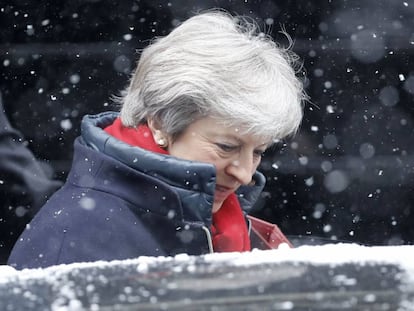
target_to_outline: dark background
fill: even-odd
[[[412,244],[414,237],[413,193],[414,173],[413,113],[414,69],[410,68],[414,57],[414,4],[410,1],[383,0],[287,1],[253,0],[225,1],[136,1],[82,0],[62,1],[30,1],[17,0],[0,2],[0,88],[4,105],[13,125],[22,132],[36,156],[50,164],[56,173],[56,178],[64,180],[71,163],[73,139],[79,135],[79,125],[82,115],[117,109],[109,98],[124,88],[139,55],[139,49],[145,47],[153,36],[166,35],[173,27],[199,10],[218,7],[253,18],[282,44],[288,44],[279,31],[282,25],[295,41],[293,49],[302,58],[307,77],[304,82],[312,103],[306,103],[304,120],[299,135],[266,154],[261,169],[269,180],[254,214],[278,224],[286,234],[305,237],[315,236],[333,241],[353,241],[371,245]]]

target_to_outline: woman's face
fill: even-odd
[[[207,117],[194,122],[172,143],[167,148],[170,155],[183,159],[210,163],[214,165],[216,169],[216,186],[213,207],[213,213],[218,211],[222,205],[223,201],[232,193],[238,189],[240,185],[246,185],[250,183],[253,175],[260,163],[262,154],[268,146],[268,141],[264,141],[256,136],[251,135],[241,134],[242,130],[235,127],[227,127],[212,118]]]

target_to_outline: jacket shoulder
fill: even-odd
[[[72,191],[72,187],[62,187],[39,212],[18,240],[11,254],[8,263],[18,269],[27,268],[45,267],[51,265],[101,260],[110,260],[132,258],[141,255],[153,256],[164,255],[160,247],[137,215],[130,208],[129,203],[111,195],[103,193],[95,194],[93,190],[82,196],[80,192]]]

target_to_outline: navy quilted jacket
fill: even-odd
[[[65,263],[134,258],[140,256],[162,256],[183,253],[198,255],[211,251],[211,237],[209,231],[211,223],[211,213],[215,183],[215,170],[213,165],[177,159],[173,157],[154,153],[122,142],[107,134],[103,129],[114,121],[118,114],[114,112],[107,112],[92,116],[85,116],[82,122],[82,135],[75,140],[73,163],[66,182],[39,211],[18,240],[7,263],[19,269],[42,267]],[[256,183],[254,187],[240,187],[239,199],[243,209],[248,210],[257,199],[264,185],[264,176],[257,172],[254,176]]]

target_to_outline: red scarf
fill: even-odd
[[[248,235],[246,222],[238,200],[236,195],[233,193],[224,201],[221,208],[213,216],[211,230],[213,238],[213,247],[215,252],[235,252],[250,251],[251,249],[249,236]],[[157,145],[149,128],[145,125],[141,125],[136,128],[126,127],[122,125],[120,118],[117,118],[113,124],[103,129],[110,135],[120,140],[133,146],[137,146],[150,151],[163,154],[168,154],[168,152]]]

